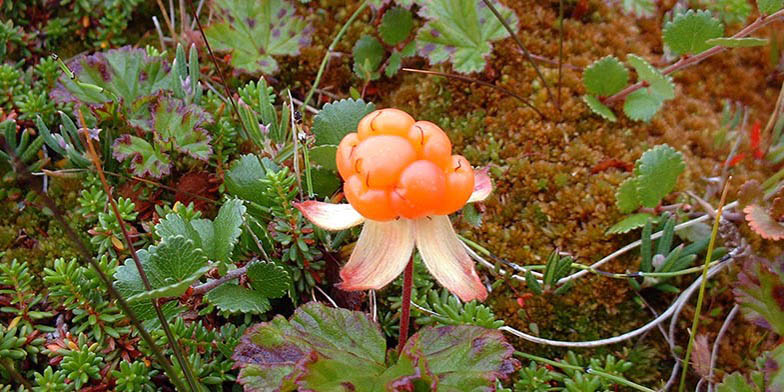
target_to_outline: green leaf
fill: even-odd
[[[663,29],[663,41],[670,49],[674,55],[691,55],[700,53],[712,47],[714,45],[706,44],[706,40],[722,37],[724,33],[724,29],[723,24],[708,11],[704,10],[697,11],[689,10],[675,16],[673,20],[666,23]]]
[[[504,378],[519,366],[519,362],[513,358],[514,348],[506,342],[502,333],[496,329],[488,329],[475,326],[462,325],[458,326],[425,327],[412,336],[402,351],[412,357],[422,357],[426,362],[427,369],[434,379],[438,380],[438,391],[476,391],[491,390],[496,379]]]
[[[341,182],[338,173],[334,171],[319,167],[311,170],[314,191],[318,197],[323,198],[331,196],[340,186]]]
[[[234,246],[237,242],[242,231],[243,215],[247,210],[240,199],[231,199],[226,202],[221,207],[215,220],[211,221],[204,219],[195,220],[191,222],[194,228],[199,234],[203,248],[208,258],[213,261],[220,261],[227,262],[231,261],[231,257]]]
[[[262,165],[258,157],[252,154],[247,154],[241,156],[233,162],[230,169],[226,174],[224,181],[226,188],[229,193],[242,199],[252,201],[260,205],[267,205],[269,201],[263,197],[264,192],[266,188],[261,179],[265,177],[266,170]]]
[[[374,37],[364,33],[356,42],[352,50],[354,62],[354,71],[362,80],[375,80],[379,78],[379,68],[383,60],[385,52],[384,48],[380,42]]]
[[[270,309],[270,304],[266,296],[255,290],[248,289],[240,286],[233,282],[227,282],[208,292],[206,296],[207,300],[215,305],[221,310],[235,313],[239,312],[243,313],[262,314],[266,312]]]
[[[384,72],[387,77],[393,77],[400,70],[402,63],[402,53],[395,50],[392,53],[389,58],[386,66]]]
[[[757,0],[757,5],[760,12],[761,13],[766,15],[770,15],[784,8],[784,0]]]
[[[615,122],[618,120],[612,110],[600,102],[596,97],[589,95],[584,95],[583,100],[592,111],[608,121]]]
[[[509,33],[488,7],[483,2],[475,0],[434,0],[421,3],[419,15],[429,21],[420,28],[416,38],[418,53],[433,65],[449,61],[453,64],[454,70],[460,73],[468,73],[482,71],[486,65],[486,59],[492,52],[491,42],[509,37]],[[493,0],[494,6],[511,27],[513,31],[517,30],[518,20],[514,12],[497,1]]]
[[[357,100],[351,99],[343,99],[338,101],[326,104],[322,109],[314,118],[311,130],[315,135],[316,141],[316,145],[338,145],[345,135],[352,132],[356,132],[359,121],[366,115],[375,110],[375,105],[371,103],[367,103],[361,99]]]
[[[192,241],[182,236],[175,236],[161,242],[158,246],[151,246],[146,250],[139,250],[137,254],[151,286],[150,292],[146,290],[135,263],[131,258],[127,259],[123,265],[118,267],[114,275],[116,289],[130,302],[153,298],[174,297],[182,295],[190,285],[201,277],[209,268],[207,258],[201,250],[195,247]]]
[[[753,37],[739,38],[724,37],[722,38],[716,38],[707,40],[706,44],[713,46],[720,46],[728,48],[736,48],[751,47],[764,46],[768,44],[770,40],[766,39]]]
[[[144,139],[136,136],[125,134],[115,139],[113,146],[113,157],[119,161],[130,160],[130,169],[134,175],[141,177],[149,176],[155,178],[159,178],[170,173],[171,163],[168,155],[160,151]]]
[[[648,220],[651,216],[651,214],[645,213],[639,213],[627,217],[614,225],[609,229],[607,230],[607,234],[619,234],[626,233],[630,231],[644,226]]]
[[[206,161],[210,157],[212,150],[208,133],[203,127],[212,121],[211,116],[197,105],[186,105],[183,101],[170,97],[160,96],[151,104],[152,116],[148,129],[154,131],[157,139],[155,143],[162,143],[166,145],[170,145],[175,149],[194,158]]]
[[[312,28],[303,18],[295,15],[295,8],[290,2],[283,0],[249,1],[244,0],[217,0],[212,3],[218,21],[205,28],[205,35],[215,51],[231,52],[231,65],[238,70],[251,74],[272,74],[278,70],[278,64],[273,56],[294,56],[299,54],[301,48],[310,45]]]
[[[386,44],[394,46],[405,40],[411,32],[414,26],[412,13],[408,10],[402,7],[394,7],[387,10],[384,14],[378,29],[380,37]]]
[[[149,57],[143,49],[134,49],[129,46],[87,56],[78,56],[68,63],[81,85],[66,75],[61,76],[51,94],[54,101],[60,104],[71,103],[84,103],[94,107],[101,107],[105,104],[119,99],[126,109],[139,98],[153,95],[161,91],[173,91],[176,81],[168,66],[161,57]],[[84,86],[85,84],[99,86],[98,90]]]
[[[284,267],[271,262],[264,262],[258,261],[249,265],[246,273],[254,290],[267,298],[278,298],[284,296],[291,289],[292,281],[291,277]]]
[[[636,163],[634,171],[636,177],[637,195],[639,196],[640,204],[645,207],[652,208],[656,207],[662,198],[671,192],[674,188],[678,178],[685,169],[685,165],[682,154],[668,145],[659,145],[645,152]]]
[[[639,17],[651,17],[655,15],[656,11],[656,5],[654,0],[623,0],[622,3],[624,10],[627,14],[633,14]]]
[[[780,273],[782,266],[782,261],[772,261],[759,257],[755,257],[743,265],[743,269],[739,275],[734,291],[737,300],[741,305],[741,310],[746,319],[760,326],[771,329],[778,334],[784,333],[784,302],[782,298],[784,291],[784,276]]]
[[[328,359],[330,366],[340,365],[340,372],[332,379],[345,382],[344,386],[351,385],[358,391],[377,391],[375,378],[386,370],[385,362],[386,342],[379,328],[365,313],[329,308],[319,303],[312,302],[299,307],[289,321],[279,315],[271,321],[259,324],[248,329],[235,350],[232,358],[241,370],[237,381],[248,390],[274,390],[282,385],[290,387],[281,390],[295,390],[295,379],[301,385],[307,381],[301,379],[314,364]],[[316,372],[325,365],[316,365]],[[318,380],[309,380],[312,384]]]
[[[661,100],[667,100],[675,98],[675,87],[672,78],[663,74],[644,59],[633,54],[627,55],[627,61],[636,71],[638,75],[638,79],[645,82],[649,85],[646,89],[654,96]]]
[[[470,391],[489,390],[497,378],[505,378],[519,363],[511,356],[515,349],[505,341],[501,331],[466,325],[423,328],[409,340],[397,362],[389,367],[386,362],[386,341],[378,326],[365,313],[327,307],[319,303],[308,303],[297,309],[289,321],[278,315],[272,321],[259,324],[248,329],[234,351],[235,366],[241,368],[238,381],[247,390],[272,390],[291,391],[295,390],[334,391],[350,390],[374,392],[393,390],[414,390],[414,386],[436,388],[440,391]]]
[[[628,71],[620,61],[613,56],[607,56],[595,62],[583,71],[583,82],[588,93],[597,96],[610,96],[622,90],[628,83],[629,76]]]
[[[656,114],[663,104],[662,100],[656,96],[651,94],[646,89],[640,89],[628,95],[624,103],[624,112],[630,119],[638,121],[650,121],[655,114]]]
[[[320,145],[312,148],[309,152],[309,156],[312,162],[315,163],[328,170],[337,171],[336,157],[337,145]]]
[[[462,214],[464,218],[471,226],[476,227],[481,226],[482,222],[482,213],[475,207],[474,203],[468,203],[462,210]]]
[[[616,205],[621,213],[630,213],[637,209],[640,205],[640,200],[637,191],[637,180],[635,177],[631,177],[621,183],[616,193]]]
[[[221,207],[214,221],[206,219],[197,219],[187,222],[179,215],[174,213],[169,214],[156,225],[156,232],[164,241],[175,236],[181,236],[191,241],[195,248],[202,250],[209,260],[230,262],[234,246],[237,242],[242,231],[243,215],[246,209],[241,200],[236,198],[227,201]]]

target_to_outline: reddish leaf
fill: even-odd
[[[748,206],[743,210],[746,215],[746,219],[748,222],[751,229],[763,238],[776,241],[777,240],[784,239],[784,226],[775,219],[761,206],[754,204]]]

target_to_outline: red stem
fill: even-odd
[[[404,271],[404,276],[400,324],[399,334],[398,353],[401,353],[403,348],[405,345],[408,337],[410,316],[411,298],[413,283],[413,269],[414,265],[413,254]]]
[[[665,75],[669,74],[696,64],[707,58],[726,50],[726,47],[716,46],[694,56],[686,56],[682,57],[676,62],[660,71]],[[732,38],[743,38],[772,22],[784,16],[784,9],[767,16],[761,16],[753,22],[731,37]],[[603,100],[603,103],[608,105],[623,99],[633,92],[645,87],[644,82],[638,82],[611,96]]]

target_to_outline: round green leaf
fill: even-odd
[[[394,7],[386,11],[383,16],[379,28],[379,33],[383,41],[389,45],[396,45],[406,39],[410,34],[413,28],[413,17],[410,11],[401,7]]]
[[[620,61],[613,56],[607,56],[591,64],[583,73],[583,82],[589,94],[600,96],[610,96],[622,90],[628,83],[628,71]]]
[[[706,50],[713,46],[705,42],[710,39],[722,37],[724,33],[724,28],[721,22],[717,18],[713,17],[710,11],[704,10],[699,11],[689,10],[684,13],[678,15],[671,21],[666,23],[663,29],[663,41],[675,55],[697,54]]]

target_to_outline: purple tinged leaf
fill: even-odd
[[[741,310],[745,317],[756,324],[774,331],[780,335],[784,333],[784,259],[780,258],[776,261],[772,261],[759,257],[754,256],[746,260],[740,273],[734,291],[737,300],[741,305]]]

